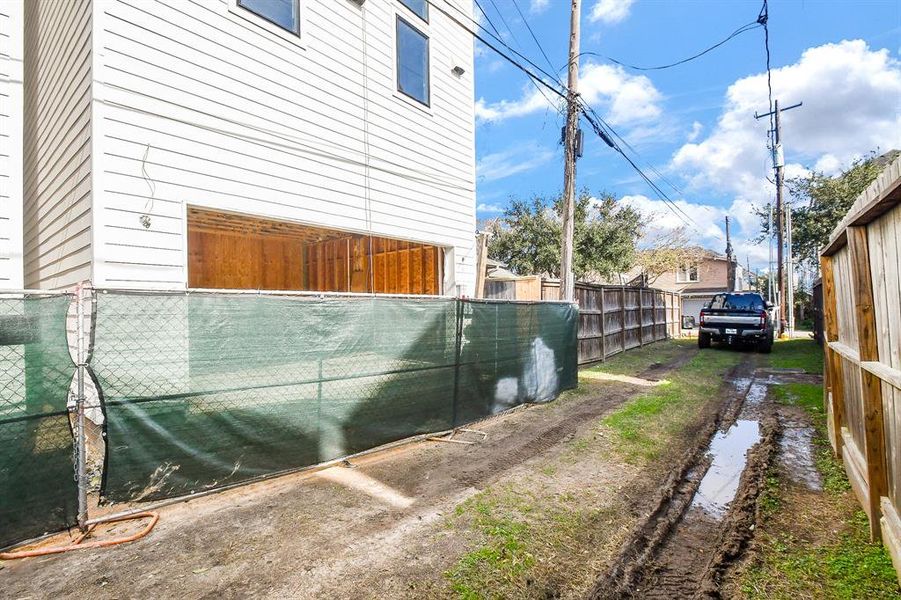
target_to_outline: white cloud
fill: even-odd
[[[521,97],[516,100],[502,100],[498,102],[490,103],[481,98],[475,103],[475,115],[477,120],[498,122],[512,118],[525,116],[543,110],[549,109],[557,110],[556,106],[547,101],[551,97],[550,92],[546,92],[547,98],[543,95],[532,85],[528,85],[523,90]]]
[[[481,181],[494,181],[531,170],[543,165],[550,161],[555,154],[552,150],[533,144],[520,145],[500,152],[488,154],[480,158],[476,166],[477,178]]]
[[[635,0],[598,0],[594,5],[589,16],[590,22],[601,22],[607,24],[614,24],[623,21],[629,14],[631,7]]]
[[[540,14],[548,8],[549,4],[549,0],[531,0],[529,9],[532,14]]]
[[[600,105],[606,114],[605,118],[613,124],[626,124],[657,119],[661,113],[660,103],[662,96],[648,77],[641,75],[631,75],[619,66],[591,63],[587,63],[580,72],[579,91],[585,101],[592,105]]]
[[[694,142],[700,135],[703,129],[703,125],[697,121],[692,122],[692,128],[687,137],[687,142]]]
[[[877,149],[882,152],[901,147],[901,64],[886,50],[872,50],[861,39],[824,45],[806,50],[796,63],[772,70],[773,93],[785,106],[803,100],[804,106],[782,113],[783,143],[788,160],[785,169],[786,178],[806,175],[813,168],[833,175],[855,158]],[[754,119],[754,112],[765,113],[768,105],[766,74],[762,73],[737,80],[728,88],[723,109],[716,124],[702,140],[700,135],[674,152],[670,168],[686,179],[690,192],[733,197],[728,212],[739,224],[734,244],[740,257],[747,253],[753,261],[767,261],[767,246],[753,246],[747,240],[757,235],[757,224],[751,209],[771,201],[774,195],[770,152],[766,147],[768,119]]]
[[[901,97],[901,65],[884,50],[872,51],[861,39],[807,49],[798,62],[772,71],[774,94],[786,104],[803,101],[805,105],[782,114],[783,142],[787,155],[812,163],[814,167],[833,172],[853,158],[878,148],[883,151],[901,146],[901,113],[898,102]],[[714,189],[761,201],[767,199],[772,187],[764,178],[771,175],[771,164],[766,142],[767,119],[753,119],[754,112],[765,112],[768,104],[766,74],[762,73],[738,80],[729,87],[723,112],[711,134],[701,142],[684,144],[673,156],[672,166],[684,174],[694,189]],[[804,173],[804,167],[799,164],[786,165],[797,173]]]
[[[477,205],[477,212],[484,213],[500,213],[504,211],[504,208],[496,204],[491,204],[481,203]]]
[[[663,98],[650,79],[642,75],[632,75],[619,66],[598,64],[589,62],[582,69],[580,74],[579,91],[585,101],[597,108],[612,125],[623,125],[646,124],[657,119],[662,112],[660,104]],[[556,111],[562,105],[562,99],[547,90],[543,94],[530,83],[523,88],[520,98],[489,103],[482,97],[476,102],[475,113],[478,120],[495,122],[528,115],[549,108]]]

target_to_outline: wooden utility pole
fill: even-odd
[[[578,86],[580,35],[580,20],[581,0],[571,0],[571,21],[568,72],[567,118],[564,139],[564,190],[562,224],[561,281],[561,300],[573,302],[574,298],[573,249],[576,164],[580,109],[578,99]]]
[[[773,152],[776,181],[776,219],[777,241],[777,280],[779,304],[779,336],[784,335],[786,324],[786,303],[794,300],[786,297],[784,250],[785,219],[784,214],[785,209],[783,197],[784,191],[784,155],[781,140],[781,125],[780,118],[782,110],[788,110],[802,106],[803,102],[781,109],[779,105],[779,101],[775,99],[773,111],[758,115],[755,111],[755,119],[771,116],[774,116],[774,145]],[[792,273],[788,273],[788,277],[792,277]]]

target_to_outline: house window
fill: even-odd
[[[296,35],[300,35],[299,26],[299,0],[237,0],[238,6],[248,10],[268,21]]]
[[[699,282],[698,268],[697,265],[686,265],[677,269],[676,274],[676,282],[678,283]]]
[[[396,42],[396,48],[397,90],[427,106],[430,102],[429,93],[429,38],[398,15],[397,19]]]
[[[402,4],[424,21],[428,22],[428,4],[427,0],[400,0]]]

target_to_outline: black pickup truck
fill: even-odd
[[[699,348],[709,348],[712,341],[724,342],[730,345],[737,344],[755,344],[758,351],[767,353],[771,351],[774,338],[774,324],[768,309],[771,308],[771,304],[764,301],[758,293],[718,293],[700,312],[698,343]]]

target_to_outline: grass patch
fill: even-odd
[[[667,446],[672,435],[682,430],[697,414],[697,410],[718,392],[725,374],[741,360],[741,354],[733,351],[706,351],[697,354],[686,365],[670,374],[667,382],[633,399],[602,420],[602,425],[610,430],[617,439],[617,451],[628,461],[633,463],[657,459]]]
[[[815,598],[856,600],[861,599],[897,599],[900,592],[891,561],[883,546],[869,543],[867,519],[863,511],[858,510],[849,518],[848,531],[841,533],[833,543],[825,545],[810,545],[791,534],[782,533],[770,540],[763,552],[761,564],[749,571],[741,587],[742,593],[749,599]]]
[[[776,402],[805,409],[813,424],[815,464],[823,479],[825,494],[791,488],[779,478],[777,470],[769,472],[760,505],[763,516],[760,550],[755,563],[742,573],[739,583],[740,594],[749,599],[783,599],[806,598],[842,599],[895,599],[901,596],[894,569],[887,551],[882,545],[870,543],[867,519],[853,495],[843,467],[833,456],[828,440],[823,403],[822,385],[792,383],[773,387]],[[820,348],[810,340],[793,340],[775,345],[772,366],[786,368],[803,368],[809,372],[822,366]],[[781,356],[775,352],[781,345]]]
[[[465,554],[452,569],[444,573],[457,597],[468,599],[484,598],[487,591],[504,589],[534,564],[535,557],[527,550],[528,526],[524,521],[511,515],[518,513],[510,508],[522,508],[520,499],[514,499],[508,494],[497,496],[487,489],[457,506],[454,515],[459,518],[468,516],[475,528],[487,537],[487,543]],[[487,597],[501,597],[491,595]]]
[[[802,369],[808,373],[823,374],[823,348],[811,339],[791,339],[789,340],[778,340],[773,346],[772,352],[768,357],[770,366],[774,368],[791,369]]]
[[[558,568],[573,558],[567,555],[581,545],[580,540],[595,532],[601,519],[611,520],[604,510],[581,510],[569,506],[577,500],[572,493],[559,494],[554,501],[541,500],[528,492],[517,492],[511,488],[499,489],[488,488],[457,506],[452,517],[455,527],[466,526],[480,535],[482,543],[462,556],[453,567],[443,574],[456,597],[467,599],[520,597],[543,570]],[[579,564],[584,564],[584,556],[578,555]]]

